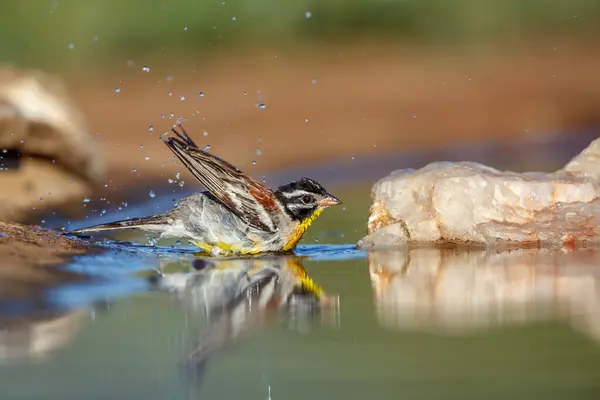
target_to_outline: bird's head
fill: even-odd
[[[343,203],[339,199],[328,193],[322,185],[312,179],[306,178],[301,179],[281,186],[275,191],[275,196],[282,206],[285,212],[294,220],[300,222],[311,221],[317,216],[326,208]]]

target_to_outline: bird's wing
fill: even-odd
[[[273,232],[277,229],[276,219],[272,217],[279,209],[273,191],[245,174],[237,168],[222,159],[200,149],[181,127],[181,134],[173,127],[172,131],[175,135],[163,139],[166,144],[192,174],[213,196],[238,217],[251,226],[264,231]]]

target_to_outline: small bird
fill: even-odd
[[[285,252],[293,250],[313,221],[328,207],[341,204],[340,200],[328,193],[322,185],[312,179],[304,178],[281,186],[274,191],[253,179],[229,163],[199,148],[180,125],[180,133],[175,127],[170,130],[174,135],[163,138],[164,142],[190,172],[207,190],[181,199],[169,212],[155,216],[118,221],[72,231],[76,234],[113,230],[136,229],[160,235],[160,238],[185,238],[211,256],[232,255],[251,255],[269,252]]]

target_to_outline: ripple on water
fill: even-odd
[[[294,255],[308,257],[313,261],[334,260],[346,260],[350,259],[363,258],[367,256],[367,252],[362,250],[357,249],[356,244],[345,244],[341,245],[335,244],[321,244],[317,245],[308,244],[304,245],[299,245],[294,252]],[[201,256],[198,248],[190,244],[186,245],[172,246],[162,246],[112,240],[107,240],[95,243],[110,250],[126,251],[144,254],[150,254],[166,256]]]
[[[65,285],[51,289],[48,293],[48,299],[58,308],[70,308],[82,306],[99,301],[105,301],[149,290],[148,274],[160,269],[161,265],[167,259],[171,262],[180,262],[184,264],[189,264],[196,259],[209,257],[202,255],[194,245],[160,246],[113,240],[104,240],[96,243],[107,250],[101,253],[78,256],[65,266],[65,269],[90,276],[92,280]],[[340,261],[367,257],[367,252],[356,249],[355,244],[338,245],[316,244],[299,245],[293,255],[304,257],[309,261]],[[215,265],[229,258],[209,258]],[[290,257],[286,255],[279,256],[274,257]]]

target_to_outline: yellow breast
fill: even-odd
[[[297,225],[297,227],[291,230],[291,232],[282,248],[283,251],[288,251],[294,249],[303,236],[306,231],[314,221],[324,210],[318,208],[312,215]]]

